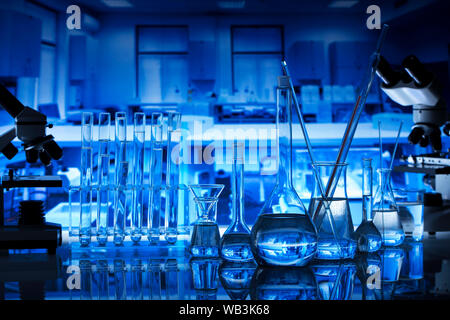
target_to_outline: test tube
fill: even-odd
[[[81,138],[81,161],[80,192],[80,203],[81,209],[80,214],[79,237],[81,246],[88,246],[91,241],[91,212],[92,190],[92,169],[93,165],[92,146],[93,138],[92,134],[94,114],[90,112],[83,112],[82,115]]]
[[[168,137],[166,166],[167,164],[166,175],[166,194],[165,217],[165,239],[170,244],[174,244],[177,240],[178,212],[178,202],[179,180],[179,143],[181,136],[180,127],[181,129],[181,113],[172,111],[168,113],[168,122],[167,131]]]
[[[115,295],[115,300],[126,300],[127,296],[126,290],[127,286],[126,281],[126,268],[125,261],[121,259],[115,259],[113,263],[114,263],[114,267],[113,271],[114,273]]]
[[[96,280],[98,284],[98,300],[108,300],[109,298],[109,269],[107,260],[98,260],[96,265],[97,269],[97,276]]]
[[[150,169],[149,168],[150,176],[150,188],[148,212],[148,229],[149,227],[148,238],[151,244],[158,244],[161,231],[161,198],[162,176],[163,149],[162,140],[162,122],[163,118],[162,113],[152,113],[151,124],[151,146]]]
[[[144,296],[143,287],[143,264],[141,259],[133,259],[131,263],[131,267],[132,287],[132,299],[135,300],[143,300],[143,294]]]
[[[98,150],[98,174],[97,209],[97,241],[99,245],[105,245],[108,237],[108,224],[109,202],[109,194],[110,182],[109,178],[110,160],[110,127],[111,117],[109,113],[100,113],[99,117],[98,134],[99,143]]]
[[[148,269],[149,275],[148,273],[149,291],[149,298],[152,300],[161,300],[161,263],[159,260],[155,259],[150,259],[148,263]]]
[[[127,199],[128,195],[127,188],[129,164],[127,157],[127,120],[125,112],[116,112],[115,133],[115,142],[116,146],[115,165],[115,196],[114,219],[114,245],[122,245],[125,237],[125,232],[127,209]]]
[[[144,200],[143,186],[144,182],[144,161],[145,139],[145,113],[134,113],[134,135],[133,142],[134,146],[133,185],[133,206],[131,224],[131,238],[134,243],[141,241],[142,231],[143,210]]]

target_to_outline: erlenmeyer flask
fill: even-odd
[[[223,259],[235,262],[243,262],[252,260],[253,256],[250,245],[250,231],[245,223],[244,218],[244,150],[245,147],[241,142],[233,145],[233,158],[232,177],[231,181],[232,185],[232,221],[230,225],[224,233],[220,243],[220,254]]]
[[[194,196],[194,200],[197,206],[198,219],[196,220],[191,237],[190,251],[193,257],[218,257],[219,255],[220,234],[216,220],[216,207],[218,198],[224,187],[224,185],[214,184],[201,184],[197,185],[190,185],[189,188]]]
[[[278,167],[277,182],[270,196],[264,205],[251,232],[251,248],[256,261],[261,265],[296,266],[305,266],[314,256],[317,249],[317,232],[303,204],[293,186],[292,179],[292,94],[289,88],[289,77],[278,77],[277,100],[277,115],[276,119],[278,140]]]
[[[379,184],[374,198],[373,207],[373,221],[375,225],[380,232],[382,236],[384,246],[397,246],[401,244],[405,237],[404,231],[400,219],[398,206],[395,202],[390,181],[390,169],[378,169],[377,171],[379,175]]]
[[[356,266],[353,261],[321,261],[311,267],[316,279],[318,288],[320,300],[347,300],[351,299],[353,291],[356,272]]]
[[[361,223],[355,232],[355,237],[357,241],[357,248],[359,252],[374,252],[380,249],[382,242],[381,234],[380,233],[372,221],[372,205],[373,201],[372,194],[372,167],[371,165],[372,159],[363,159],[363,168],[362,191],[362,208],[363,218]]]
[[[349,259],[353,258],[356,252],[357,243],[354,237],[354,229],[347,196],[346,185],[346,171],[347,163],[321,162],[313,163],[313,165],[324,185],[327,185],[328,180],[333,170],[334,166],[338,166],[341,173],[338,180],[336,189],[332,198],[322,198],[317,181],[316,181],[309,208],[311,216],[317,211],[313,221],[318,231],[318,247],[316,257],[317,259],[330,260]],[[329,211],[327,207],[324,203],[328,203]]]

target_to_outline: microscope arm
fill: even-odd
[[[23,104],[3,86],[0,83],[0,104],[15,120],[15,127],[0,136],[0,150],[9,160],[17,154],[18,150],[12,145],[11,141],[16,137],[23,142],[23,146],[26,154],[26,160],[31,163],[36,162],[38,157],[44,165],[49,165],[52,158],[58,161],[62,156],[62,150],[53,139],[53,135],[46,135],[46,128],[49,126],[45,115],[31,108],[23,106]]]

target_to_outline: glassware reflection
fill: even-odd
[[[375,299],[373,292],[374,287],[381,282],[379,278],[377,278],[377,271],[379,275],[381,268],[381,257],[376,253],[361,253],[355,257],[355,260],[357,268],[357,272],[356,274],[360,282],[361,286],[361,300],[371,300]]]
[[[224,261],[219,268],[219,278],[222,285],[229,297],[233,300],[245,300],[250,292],[250,286],[252,278],[257,266],[254,261],[239,263]]]
[[[217,300],[218,278],[218,272],[219,266],[221,261],[220,258],[201,258],[195,257],[190,260],[190,265],[192,273],[193,281],[193,287],[196,293],[196,300]]]
[[[306,267],[299,268],[289,267],[263,267],[259,266],[255,272],[251,284],[250,295],[252,300],[318,300],[318,293],[316,280],[313,273],[310,268]]]
[[[311,267],[314,273],[318,286],[320,300],[347,300],[351,298],[353,291],[355,275],[356,275],[356,265],[350,261],[340,262],[331,261],[327,262],[318,262]]]

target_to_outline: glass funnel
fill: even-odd
[[[372,159],[363,159],[362,200],[362,210],[363,220],[355,232],[355,236],[357,241],[357,248],[359,252],[374,252],[380,249],[382,242],[382,238],[380,233],[372,221],[372,202],[373,204],[372,191]]]
[[[318,231],[318,247],[316,257],[317,259],[330,260],[349,259],[353,258],[356,252],[356,241],[354,237],[354,229],[348,201],[346,186],[346,171],[347,163],[322,162],[318,162],[313,165],[324,185],[327,185],[328,180],[335,166],[338,166],[341,173],[338,180],[336,189],[332,198],[322,198],[317,181],[316,181],[309,208],[310,215],[314,217],[313,221]]]
[[[232,177],[231,181],[232,187],[232,221],[230,225],[224,233],[220,243],[220,252],[223,259],[236,262],[245,262],[253,259],[253,255],[251,251],[250,241],[250,231],[244,220],[244,145],[240,143],[233,146],[233,156]]]
[[[197,210],[198,218],[195,223],[191,237],[190,251],[193,257],[216,257],[219,255],[220,235],[217,223],[216,222],[216,206],[220,195],[225,185],[215,184],[199,184],[197,185],[190,185],[189,188],[194,196],[194,200],[197,206]]]
[[[278,170],[276,184],[270,196],[265,203],[251,232],[251,248],[256,261],[260,265],[289,266],[305,266],[314,256],[317,249],[317,232],[303,204],[294,188],[292,180],[292,93],[289,88],[289,77],[278,77],[276,129],[278,139],[277,152]]]
[[[400,219],[398,207],[394,199],[394,195],[391,188],[390,177],[391,169],[378,169],[377,171],[379,175],[379,184],[374,198],[373,207],[373,221],[375,225],[380,232],[382,236],[384,246],[398,246],[403,242],[405,235]]]

